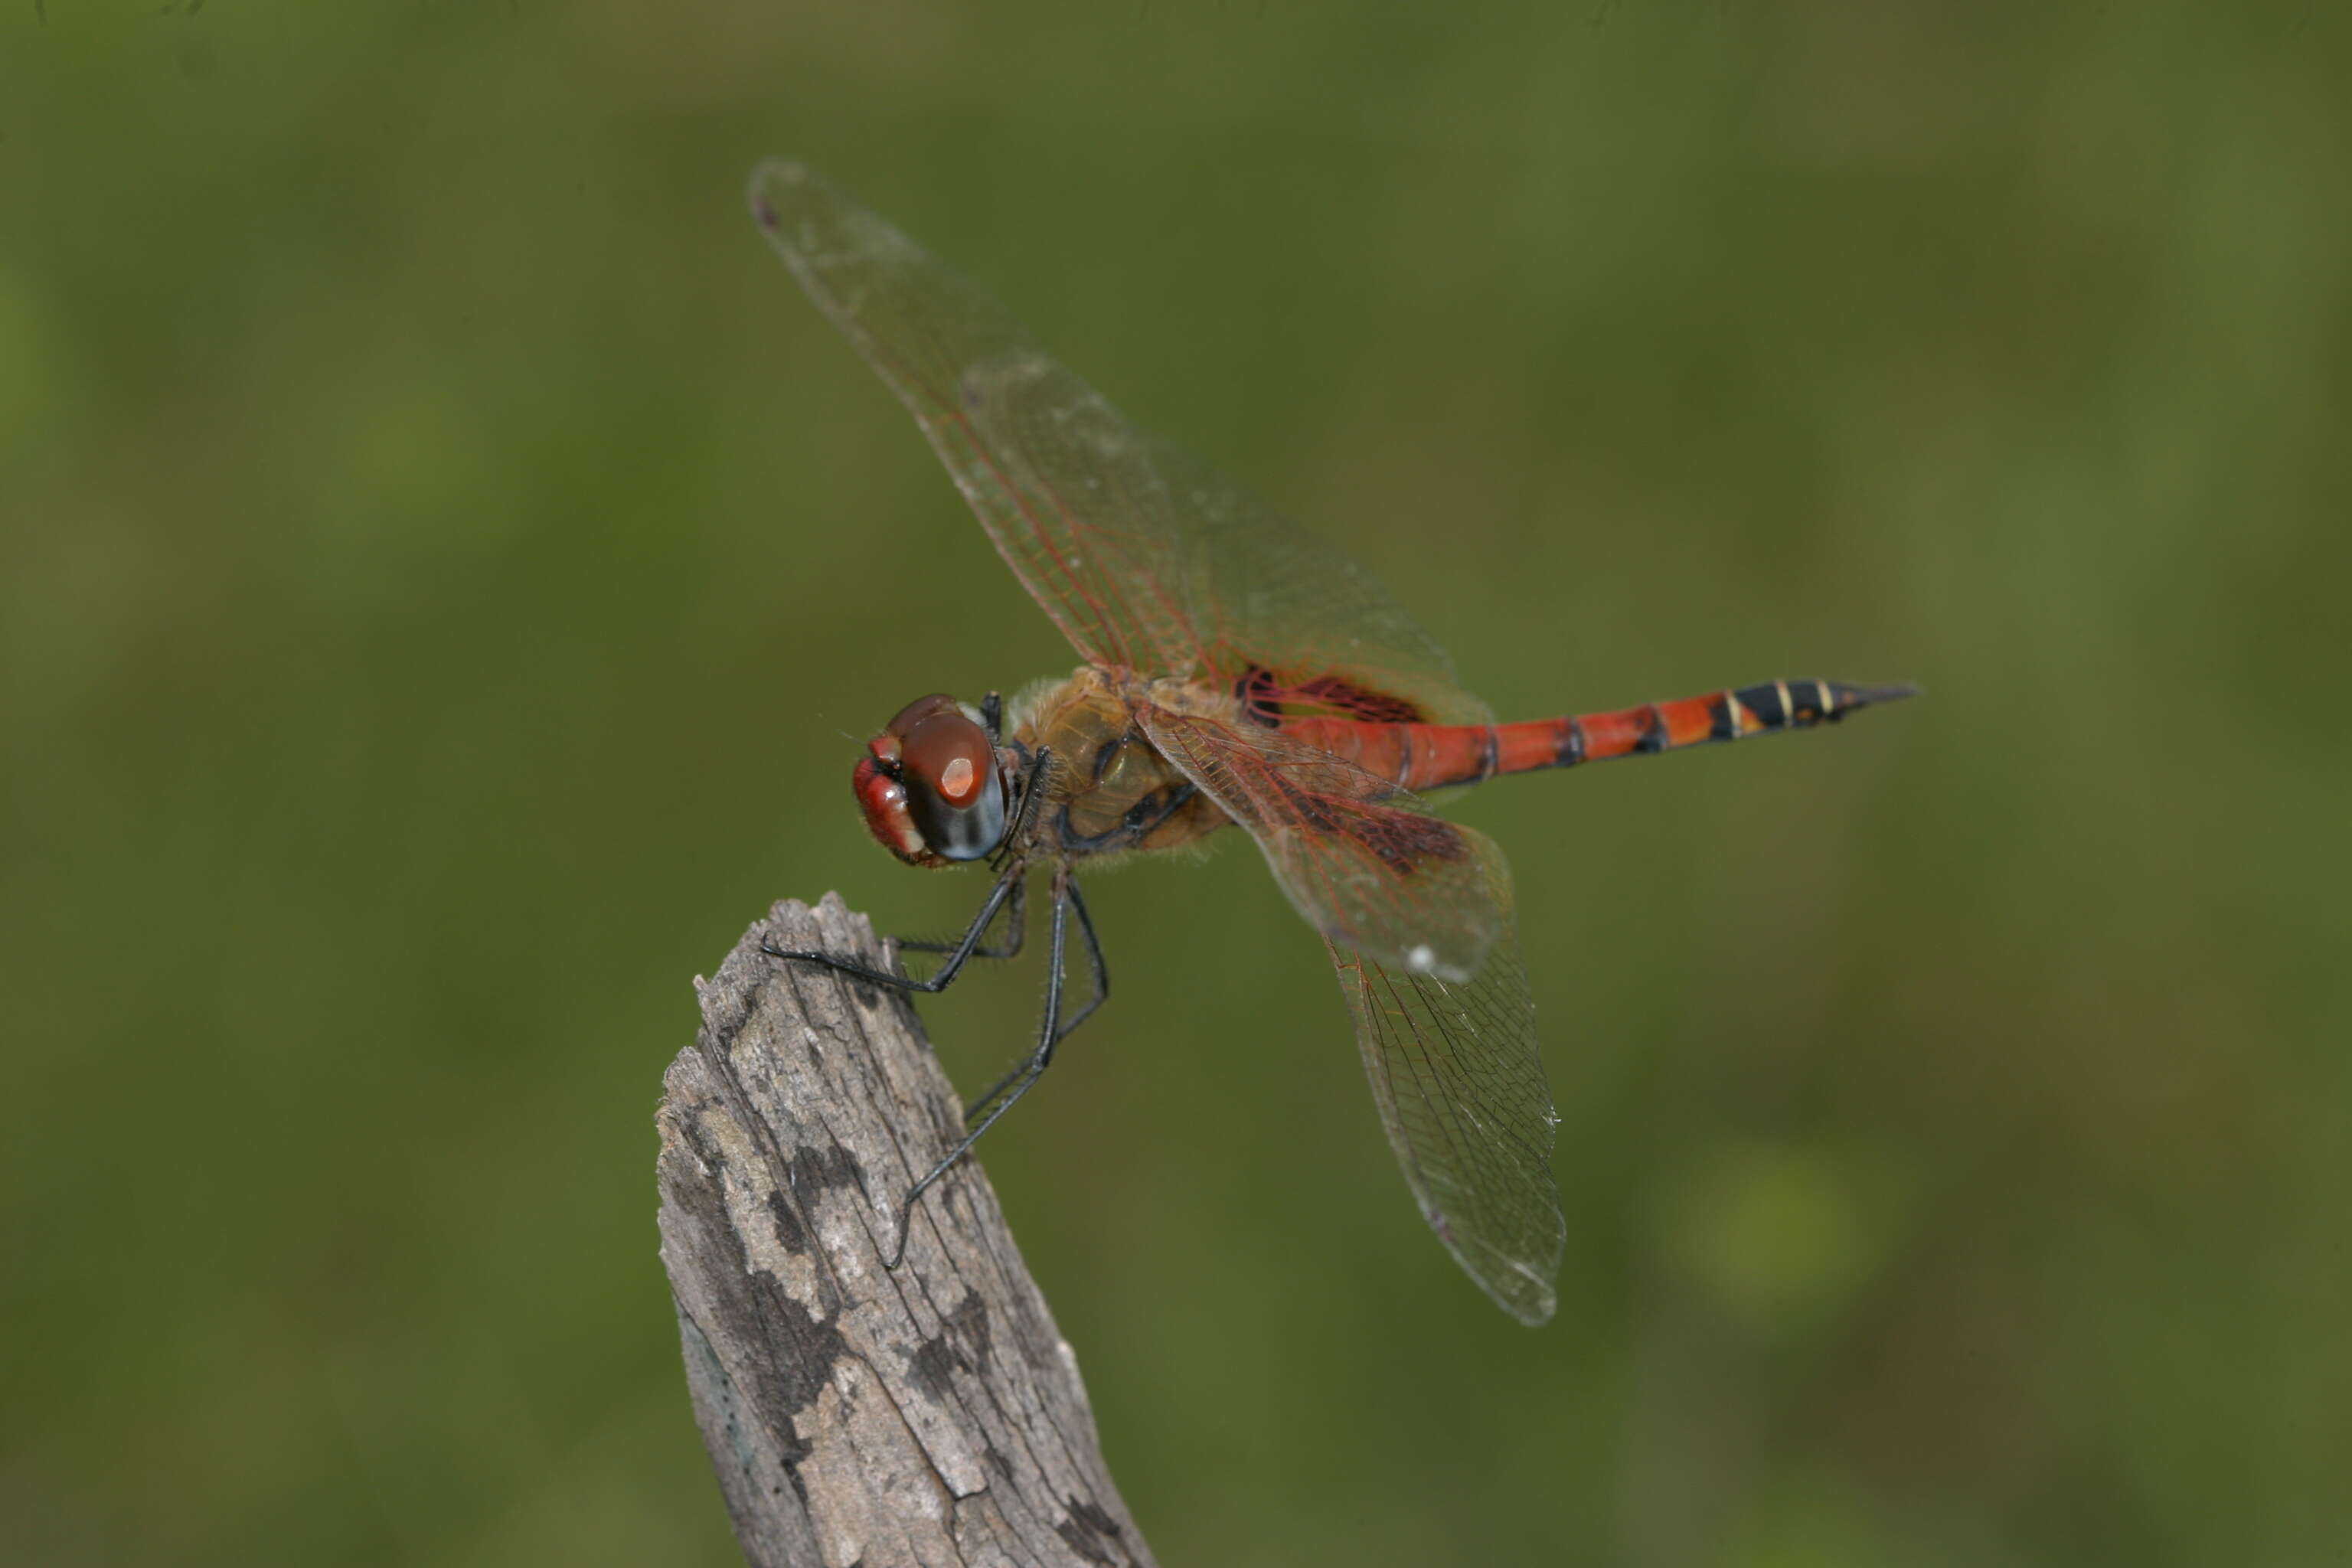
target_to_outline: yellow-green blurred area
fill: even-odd
[[[1326,959],[1246,842],[1093,883],[1115,994],[983,1152],[1087,1378],[1114,1471],[1162,1563],[1176,1564],[2307,1564],[2352,1539],[2352,1036],[2346,413],[2352,392],[2352,21],[2301,0],[2196,5],[1128,4],[14,4],[0,23],[0,1556],[29,1563],[729,1563],[737,1552],[689,1413],[653,1220],[654,1100],[697,1021],[691,987],[773,899],[839,890],[893,932],[957,928],[984,881],[905,871],[865,837],[845,784],[862,738],[919,693],[1013,689],[1075,661],[1001,564],[907,418],[762,245],[741,193],[761,156],[803,158],[993,289],[1137,421],[1194,447],[1372,565],[1507,717],[1614,707],[1783,676],[1920,681],[1927,697],[1806,737],[1495,784],[1449,807],[1507,847],[1560,1124],[1569,1248],[1557,1321],[1530,1332],[1495,1310],[1427,1234],[1385,1147]],[[1035,954],[922,1006],[950,1074],[975,1089],[1024,1047],[1042,987]]]

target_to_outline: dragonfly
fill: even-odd
[[[1495,778],[1811,727],[1913,692],[1913,688],[1780,679],[1612,711],[1503,723],[1459,684],[1450,658],[1360,565],[1182,449],[1138,430],[979,287],[802,164],[772,161],[754,173],[753,217],[808,295],[910,412],[1005,563],[1084,661],[1013,700],[925,695],[891,718],[856,761],[852,784],[866,828],[899,861],[929,869],[985,861],[993,886],[958,941],[897,944],[939,959],[921,980],[843,954],[766,948],[767,954],[902,993],[941,993],[974,961],[1019,953],[1030,874],[1048,875],[1051,915],[1045,1010],[1034,1049],[967,1110],[961,1139],[902,1200],[892,1266],[903,1256],[916,1204],[1045,1073],[1061,1042],[1108,999],[1108,969],[1077,875],[1117,858],[1172,852],[1232,826],[1255,840],[1282,893],[1327,943],[1385,1131],[1422,1215],[1461,1267],[1508,1314],[1533,1326],[1552,1316],[1566,1229],[1551,1162],[1556,1129],[1504,855],[1488,837],[1433,814],[1427,795]],[[1083,1001],[1066,975],[1074,934],[1089,974]]]

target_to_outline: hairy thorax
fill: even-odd
[[[1013,740],[1029,751],[1048,747],[1054,758],[1033,832],[1035,853],[1065,859],[1182,847],[1229,823],[1230,819],[1155,750],[1133,721],[1133,704],[1142,701],[1169,710],[1240,721],[1240,703],[1232,694],[1192,681],[1117,677],[1086,665],[1066,680],[1023,694],[1012,716]]]

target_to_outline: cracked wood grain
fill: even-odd
[[[669,1067],[658,1115],[661,1254],[672,1285],[693,1407],[747,1559],[756,1568],[929,1568],[984,1564],[1149,1567],[1153,1561],[1108,1476],[1075,1357],[1024,1265],[982,1170],[968,1158],[918,1205],[900,1268],[885,1269],[901,1196],[957,1136],[961,1109],[904,998],[761,954],[759,944],[883,957],[869,923],[830,893],[816,909],[784,901],[749,931],[710,980],[697,980],[703,1021],[696,1042]]]

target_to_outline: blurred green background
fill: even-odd
[[[1015,687],[1073,660],[1002,568],[907,419],[760,243],[740,193],[760,156],[801,156],[992,288],[1109,396],[1360,552],[1507,716],[1614,706],[1778,676],[1920,680],[1929,698],[1811,738],[1493,785],[1453,807],[1509,848],[1561,1126],[1570,1245],[1558,1321],[1530,1333],[1489,1306],[1423,1230],[1383,1143],[1328,966],[1245,842],[1094,885],[1118,991],[986,1153],[989,1171],[1087,1373],[1115,1473],[1166,1563],[2297,1564],[2340,1560],[2352,1536],[2352,993],[2346,984],[2346,403],[2352,383],[2347,17],[2297,0],[2211,6],[1139,5],[16,4],[0,25],[0,995],[1,1556],[33,1563],[729,1563],[736,1550],[689,1415],[654,1226],[652,1106],[705,973],[772,899],[840,889],[887,931],[953,927],[982,883],[903,871],[864,837],[845,785],[858,741],[915,694]],[[1039,994],[1032,963],[925,1005],[950,1072],[973,1087],[1020,1048]]]

